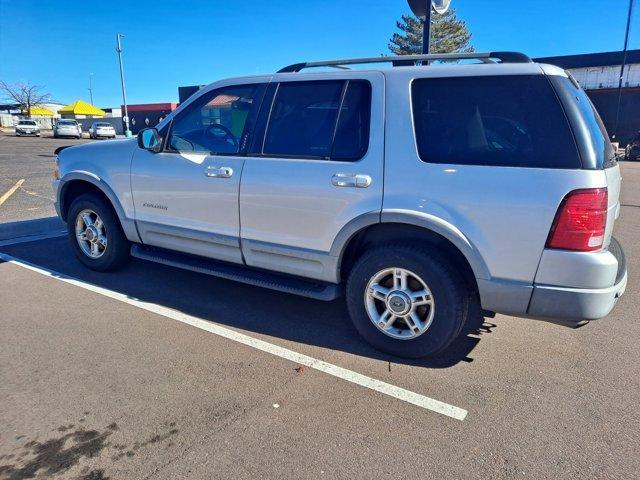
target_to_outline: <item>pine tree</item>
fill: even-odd
[[[474,48],[470,45],[471,35],[465,22],[457,18],[453,8],[442,14],[431,13],[431,36],[430,53],[450,53],[473,52]],[[402,33],[394,33],[388,45],[389,50],[397,55],[416,54],[422,53],[422,20],[412,15],[403,15],[402,20],[395,23]]]

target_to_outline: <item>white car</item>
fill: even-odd
[[[94,139],[103,138],[115,138],[116,136],[115,128],[110,123],[104,122],[96,122],[92,124],[89,130],[89,134],[90,138]]]
[[[76,120],[70,119],[62,119],[57,122],[53,130],[54,138],[65,137],[74,137],[80,139],[82,136],[82,129],[80,125]]]
[[[15,128],[15,132],[16,136],[31,135],[40,136],[40,129],[37,123],[33,120],[19,120],[19,121]]]

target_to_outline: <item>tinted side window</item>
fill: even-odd
[[[331,157],[335,160],[356,160],[362,158],[366,153],[368,148],[371,105],[371,84],[366,81],[349,81],[346,90],[340,111]]]
[[[269,155],[328,158],[330,156],[338,112],[344,85],[344,81],[311,81],[309,82],[288,82],[280,84],[273,102],[265,137],[263,148],[263,153]]]
[[[414,81],[412,88],[413,111],[416,139],[420,158],[424,161],[433,163],[547,168],[580,168],[581,164],[573,137],[563,110],[548,80],[543,75],[516,75],[512,76],[500,76],[421,79]]]
[[[250,132],[250,123],[248,119],[255,115],[255,111],[260,100],[258,92],[264,87],[258,84],[227,87],[215,90],[205,94],[196,100],[175,118],[172,124],[167,145],[168,150],[183,152],[203,152],[219,154],[236,154],[243,150]]]
[[[615,160],[615,153],[604,125],[596,109],[584,90],[574,81],[566,77],[556,76],[548,76],[563,103],[568,116],[571,122],[578,141],[578,145],[582,152],[583,163],[585,168],[602,168]]]

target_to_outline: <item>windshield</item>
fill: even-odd
[[[36,124],[36,122],[34,121],[26,121],[22,120],[24,121],[19,121],[19,125],[24,125],[35,126]]]

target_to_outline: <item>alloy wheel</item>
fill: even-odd
[[[384,334],[396,339],[405,340],[413,339],[425,333],[432,324],[435,312],[435,302],[431,291],[425,282],[415,273],[403,268],[388,268],[378,272],[371,278],[366,287],[364,300],[367,313],[373,324]]]

